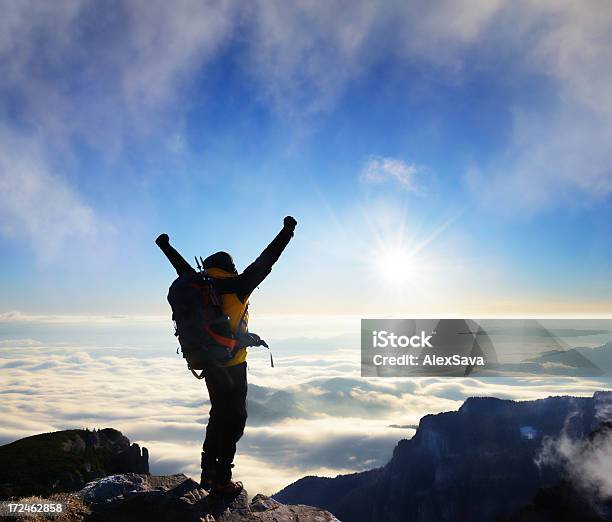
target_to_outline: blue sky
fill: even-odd
[[[608,314],[611,308],[611,240],[612,104],[608,86],[611,10],[556,2],[498,2],[392,3],[375,8],[362,2],[287,5],[281,2],[255,3],[246,10],[233,2],[113,3],[106,5],[62,3],[52,9],[42,5],[11,4],[2,25],[0,97],[0,220],[2,277],[1,313],[42,314],[163,314],[171,271],[151,241],[164,230],[186,256],[224,249],[233,253],[240,268],[250,262],[276,233],[286,213],[299,220],[296,237],[255,303],[260,313],[405,314],[415,313]]]

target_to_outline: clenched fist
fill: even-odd
[[[292,231],[294,230],[297,224],[297,221],[291,216],[286,216],[283,221],[284,227]]]
[[[163,233],[164,234],[159,235],[155,241],[155,243],[159,246],[170,243],[169,242],[169,237],[167,234]]]

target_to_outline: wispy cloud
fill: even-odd
[[[154,323],[168,323],[168,316],[145,315],[79,315],[75,314],[71,315],[47,314],[29,314],[16,310],[0,313],[0,323],[15,324],[25,323],[32,324],[45,324],[49,323],[56,324],[117,324]]]
[[[28,338],[23,339],[6,339],[0,340],[0,347],[14,347],[35,346],[39,346],[42,344],[39,340]]]
[[[539,76],[552,84],[546,107],[514,99],[516,116],[507,143],[507,158],[492,164],[477,164],[468,181],[478,199],[485,197],[497,207],[504,199],[533,210],[574,200],[575,190],[589,201],[612,194],[612,154],[608,145],[612,137],[612,100],[609,95],[612,12],[605,4],[596,9],[584,3],[566,2],[407,2],[379,7],[366,1],[293,3],[259,1],[247,8],[235,1],[204,2],[120,2],[101,12],[94,3],[54,2],[53,7],[39,2],[14,2],[5,7],[0,25],[0,88],[4,125],[0,136],[2,200],[1,232],[6,235],[17,234],[42,248],[44,256],[53,256],[66,241],[102,236],[107,219],[70,180],[63,167],[79,145],[84,143],[108,159],[121,154],[126,142],[145,136],[180,134],[183,116],[190,106],[190,89],[226,43],[240,41],[241,57],[234,63],[254,79],[256,95],[278,110],[290,113],[320,111],[332,105],[347,88],[383,59],[429,65],[446,83],[460,83],[475,71],[505,67],[504,72],[516,78]],[[373,183],[391,179],[414,191],[417,166],[389,158],[373,158],[362,176]],[[343,12],[340,23],[334,14]]]
[[[571,414],[566,421],[566,427],[559,437],[545,439],[537,460],[538,466],[559,466],[563,468],[575,485],[586,493],[586,497],[593,502],[595,506],[612,498],[612,428],[603,424],[594,435],[587,438],[577,439],[571,436],[568,427],[571,423]],[[609,412],[611,404],[608,398],[605,403],[596,405],[596,410],[603,407]],[[603,420],[609,420],[608,416]]]
[[[510,207],[535,212],[560,205],[586,205],[612,194],[612,154],[608,145],[612,136],[612,99],[609,95],[611,80],[609,49],[612,44],[612,11],[603,3],[597,8],[584,3],[545,1],[541,2],[497,0],[492,2],[443,1],[434,3],[404,2],[377,8],[366,2],[333,2],[298,5],[267,1],[255,8],[249,41],[250,65],[262,91],[284,108],[318,110],[332,104],[352,82],[356,81],[378,62],[390,56],[399,63],[429,65],[441,81],[451,85],[460,85],[479,71],[508,76],[524,84],[524,95],[507,101],[515,116],[508,132],[504,157],[492,163],[478,163],[468,172],[467,180],[475,198],[496,210]],[[549,85],[545,104],[530,101],[530,82],[536,80]],[[396,171],[393,175],[406,186],[412,176],[408,170]],[[342,21],[338,22],[332,12],[343,12]]]
[[[93,241],[101,234],[108,232],[109,224],[102,221],[93,210],[62,176],[54,172],[40,149],[38,141],[19,137],[3,129],[0,133],[0,230],[6,235],[36,245],[36,251],[45,259],[52,259],[65,247],[67,242],[80,242],[79,248],[89,241]]]
[[[101,251],[112,241],[112,220],[97,209],[76,186],[68,172],[77,148],[85,144],[108,162],[119,156],[127,142],[159,133],[162,129],[176,132],[182,123],[183,93],[201,67],[207,63],[221,41],[231,34],[232,4],[228,2],[120,2],[102,11],[93,3],[64,1],[52,6],[29,2],[6,5],[0,23],[0,92],[3,123],[0,133],[0,233],[29,243],[42,260],[52,259],[71,242],[90,242]]]
[[[399,159],[386,157],[372,157],[365,163],[360,174],[360,180],[365,183],[376,184],[382,184],[390,181],[397,183],[403,188],[412,191],[417,191],[417,184],[415,179],[417,175],[424,172],[424,168],[415,164],[409,164]]]

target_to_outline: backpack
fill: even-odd
[[[186,360],[189,369],[199,379],[203,378],[204,371],[199,375],[193,370],[204,370],[208,365],[227,362],[233,358],[238,347],[238,340],[232,335],[229,317],[223,313],[220,300],[215,288],[213,279],[208,275],[204,269],[199,272],[189,272],[181,274],[170,286],[167,299],[172,309],[172,317],[175,327],[175,335],[178,339],[183,356]]]

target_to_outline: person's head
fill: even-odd
[[[234,274],[238,273],[233,261],[231,255],[226,252],[219,251],[209,256],[204,260],[203,265],[204,269],[214,268],[218,268]]]

